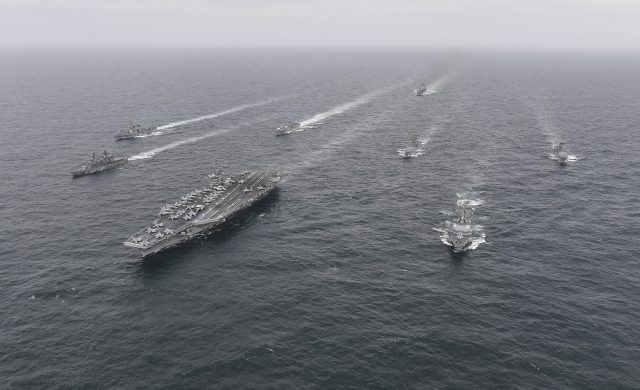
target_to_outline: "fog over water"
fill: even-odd
[[[21,47],[229,47],[366,47],[370,48],[411,47],[441,48],[446,47],[481,48],[588,50],[640,50],[640,2],[633,0],[557,0],[553,1],[515,0],[454,0],[448,1],[418,0],[312,0],[304,1],[282,0],[203,1],[199,0],[144,0],[122,1],[98,0],[0,0],[0,46]]]

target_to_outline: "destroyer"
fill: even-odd
[[[410,141],[410,146],[406,147],[404,150],[400,150],[399,153],[403,158],[413,157],[418,156],[419,148],[420,144],[417,138],[418,137],[412,137]]]
[[[419,89],[414,90],[414,92],[416,95],[417,96],[422,96],[426,94],[427,90],[427,88],[425,84],[423,83],[417,88]]]
[[[297,129],[301,127],[300,123],[290,121],[286,121],[280,125],[276,130],[276,136],[278,136],[288,134]]]
[[[158,217],[154,222],[136,233],[123,243],[127,246],[140,249],[144,257],[187,241],[223,224],[235,215],[244,210],[273,191],[280,181],[279,173],[267,172],[245,172],[232,177],[224,177],[220,165],[216,162],[212,173],[207,176],[209,180],[209,186],[202,189],[197,189],[181,197],[178,202],[161,206]]]
[[[138,136],[145,135],[149,134],[158,129],[155,127],[144,127],[140,125],[134,125],[130,119],[130,124],[128,128],[115,135],[116,140],[118,140],[130,138],[134,138]]]
[[[457,208],[454,220],[451,226],[448,230],[448,237],[449,241],[453,247],[454,252],[458,252],[464,250],[464,249],[471,239],[472,227],[471,225],[473,217],[473,208],[465,205],[462,205]]]
[[[71,173],[74,177],[97,172],[107,169],[112,168],[116,166],[121,165],[127,162],[128,158],[124,156],[115,156],[104,151],[102,155],[96,156],[95,152],[91,154],[91,159],[84,165],[75,170],[71,171]]]
[[[563,164],[568,162],[568,150],[566,149],[565,142],[559,142],[558,144],[554,146],[554,157],[559,163]]]

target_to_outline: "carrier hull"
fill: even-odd
[[[140,249],[142,257],[146,257],[175,246],[180,245],[205,234],[214,229],[222,227],[239,214],[270,194],[276,187],[280,179],[278,174],[270,172],[247,172],[227,179],[224,183],[200,190],[195,191],[182,197],[182,201],[170,206],[163,206],[159,218],[150,225],[136,233],[124,242],[125,246]]]
[[[454,252],[463,251],[469,243],[471,239],[471,225],[459,225],[454,223],[452,227],[449,229],[448,234],[449,241],[451,244]]]

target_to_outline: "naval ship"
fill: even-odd
[[[156,219],[151,224],[137,232],[124,242],[125,246],[140,249],[143,257],[148,256],[190,240],[195,237],[200,236],[214,228],[220,227],[231,218],[266,196],[275,189],[281,179],[279,173],[269,172],[244,172],[234,176],[225,178],[220,165],[216,162],[212,173],[207,176],[210,185],[202,189],[197,189],[181,197],[180,201],[162,206]]]
[[[419,147],[420,145],[418,140],[417,137],[412,137],[410,141],[410,146],[406,147],[404,150],[400,150],[399,153],[403,158],[414,157],[415,157],[417,152],[419,151]]]
[[[454,220],[451,226],[448,230],[448,237],[449,241],[453,247],[454,252],[458,252],[464,250],[464,249],[471,239],[472,227],[471,225],[473,217],[473,208],[465,205],[462,205],[457,208]]]
[[[427,88],[425,84],[423,83],[417,88],[419,89],[414,90],[416,96],[422,96],[427,92]]]
[[[71,173],[74,177],[97,172],[107,169],[112,168],[116,166],[121,165],[127,162],[128,158],[124,156],[115,156],[104,151],[102,155],[96,156],[95,152],[91,154],[91,159],[84,165],[75,170],[71,171]]]
[[[566,149],[565,142],[559,142],[558,144],[554,146],[554,157],[556,160],[562,164],[567,163],[568,159],[568,150]]]
[[[290,121],[286,121],[280,125],[276,130],[276,136],[278,136],[288,134],[297,129],[301,126],[300,123]]]
[[[145,135],[149,134],[158,129],[155,127],[144,127],[140,125],[134,125],[130,119],[130,124],[128,128],[114,135],[117,141],[118,140],[130,138],[134,138],[138,136]]]

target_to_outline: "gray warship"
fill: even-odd
[[[559,163],[563,164],[568,162],[568,151],[565,145],[565,142],[559,142],[558,144],[554,146],[554,157]]]
[[[91,154],[91,159],[84,165],[70,172],[75,177],[102,171],[102,170],[112,168],[116,166],[121,165],[127,162],[128,158],[124,156],[117,156],[107,153],[105,150],[102,155],[96,156],[95,152]]]
[[[427,92],[427,88],[425,84],[423,83],[417,88],[419,89],[414,90],[414,92],[416,95],[417,96],[422,96]]]
[[[447,232],[449,241],[453,247],[454,252],[463,251],[471,239],[472,227],[471,225],[473,217],[473,208],[465,205],[460,205],[456,210],[455,216],[453,222]]]
[[[419,151],[420,144],[417,138],[418,137],[412,137],[410,140],[410,145],[404,149],[399,151],[399,154],[404,158],[415,157]]]
[[[290,121],[286,121],[276,128],[276,136],[278,136],[288,134],[297,129],[301,126],[300,123]]]
[[[197,189],[183,196],[175,203],[162,206],[157,217],[153,223],[137,232],[124,242],[125,246],[140,249],[143,257],[148,256],[190,240],[224,224],[231,218],[266,196],[274,190],[281,179],[279,173],[269,172],[244,172],[234,176],[225,178],[220,166],[216,161],[212,173],[207,176],[210,185],[202,189]]]
[[[138,136],[145,135],[149,134],[158,129],[155,127],[145,127],[141,125],[134,125],[130,119],[130,124],[128,128],[116,134],[115,135],[116,140],[126,139],[130,138],[134,138]]]

